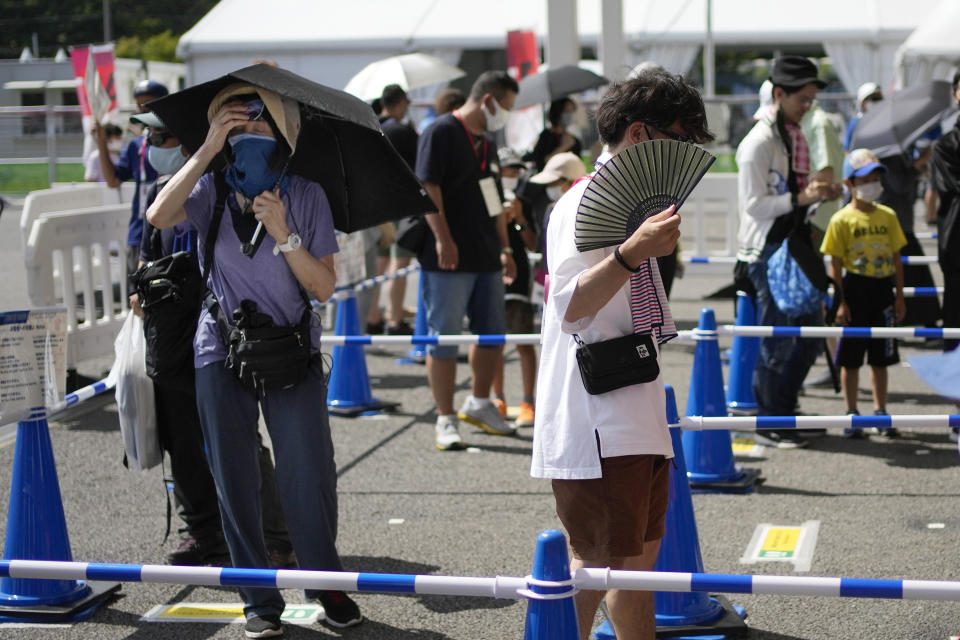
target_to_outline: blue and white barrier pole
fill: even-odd
[[[420,266],[415,264],[381,275],[370,278],[353,285],[338,287],[331,297],[331,300],[341,300],[352,296],[359,292],[379,285],[391,280],[405,277],[410,274],[420,271]]]
[[[728,265],[735,264],[738,259],[734,256],[701,256],[681,255],[682,262],[689,264],[719,264]],[[906,265],[931,264],[938,264],[938,256],[901,256],[902,263]]]
[[[36,560],[0,560],[0,577],[25,579],[82,580],[101,580],[205,586],[259,586],[298,589],[326,589],[356,592],[487,597],[518,599],[533,583],[529,577],[475,577],[258,569],[42,561]],[[768,595],[960,601],[960,581],[921,580],[911,579],[898,580],[857,578],[629,571],[600,568],[582,568],[577,570],[571,581],[537,581],[537,586],[569,590],[571,583],[580,589],[601,590],[617,589],[678,592],[711,592]]]
[[[960,427],[960,415],[943,414],[941,415],[919,415],[851,416],[844,415],[830,416],[737,416],[723,417],[689,416],[679,418],[679,425],[682,429],[694,431],[719,430],[750,431],[768,429],[811,429],[832,427],[837,428],[888,428],[895,427],[899,429]]]
[[[809,326],[748,326],[722,325],[719,330],[721,334],[760,337],[822,338],[831,337],[854,338],[911,338],[960,339],[960,328],[920,328],[898,327],[831,327]]]

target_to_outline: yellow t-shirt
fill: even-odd
[[[888,277],[894,274],[894,254],[906,245],[906,240],[894,211],[888,207],[879,204],[869,213],[861,211],[849,204],[834,214],[831,218],[820,249],[824,255],[842,257],[844,270],[858,275],[879,278]]]

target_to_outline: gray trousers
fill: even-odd
[[[306,379],[290,389],[270,391],[261,399],[241,385],[238,379],[219,361],[196,370],[197,403],[222,517],[224,533],[234,566],[240,568],[267,568],[269,564],[261,523],[260,476],[258,461],[258,402],[274,447],[277,483],[291,541],[301,569],[341,571],[342,567],[336,547],[337,519],[336,469],[326,405],[326,390],[319,358],[315,358]],[[245,616],[282,613],[285,604],[277,588],[241,587]],[[316,597],[317,592],[307,591],[307,598]]]

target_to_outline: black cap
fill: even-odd
[[[771,82],[776,86],[792,88],[801,87],[812,83],[816,85],[818,89],[826,88],[826,83],[817,77],[818,71],[817,66],[807,58],[802,56],[787,55],[776,58],[770,77]]]

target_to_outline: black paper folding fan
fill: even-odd
[[[578,208],[575,223],[575,242],[580,252],[622,243],[650,216],[658,213],[675,204],[680,207],[716,159],[713,155],[695,145],[674,140],[659,139],[633,145],[615,155],[596,172],[585,191]]]

